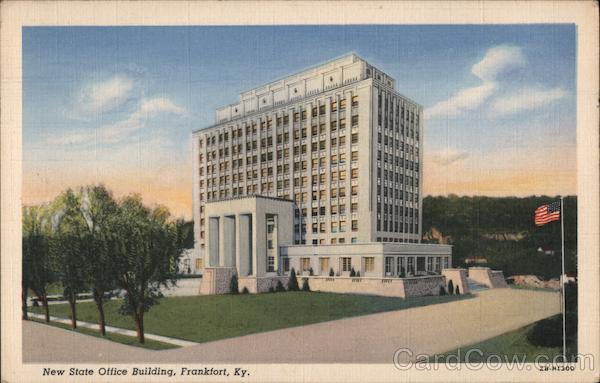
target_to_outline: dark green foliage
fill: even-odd
[[[180,233],[182,240],[182,247],[186,249],[190,249],[194,247],[195,240],[193,235],[194,221],[185,221],[180,219],[176,221],[177,229]]]
[[[454,293],[454,286],[452,281],[451,279],[448,283],[448,293],[449,295],[453,295]]]
[[[275,291],[275,290],[271,285],[268,290],[269,293],[274,293]]]
[[[527,335],[527,340],[532,344],[536,346],[551,347],[562,347],[562,314],[545,319],[536,323],[530,330]],[[577,306],[577,283],[570,282],[565,285],[565,291],[566,325],[565,327],[568,352],[570,355],[577,347],[577,321],[578,317]]]
[[[446,291],[443,286],[440,286],[439,293],[439,295],[444,296],[442,295],[446,295]]]
[[[360,271],[357,271],[356,273],[356,277],[360,277]]]
[[[455,291],[455,295],[460,295],[460,290],[459,286],[456,286]]]
[[[23,207],[22,250],[22,311],[23,319],[27,319],[27,302],[28,290],[31,289],[44,306],[46,322],[49,322],[49,312],[47,296],[48,294],[48,286],[52,283],[57,281],[57,277],[55,271],[56,265],[49,252],[50,219],[46,208],[39,206]]]
[[[540,227],[535,226],[533,220],[533,211],[540,206],[557,200],[560,198],[546,196],[521,198],[511,197],[498,198],[486,197],[461,197],[451,195],[447,197],[426,197],[423,201],[423,233],[429,232],[434,227],[450,240],[453,247],[453,266],[465,267],[464,259],[468,257],[482,256],[487,259],[489,268],[503,270],[505,277],[522,274],[533,274],[545,278],[551,278],[559,276],[561,272],[561,246],[560,221],[552,222]],[[576,272],[577,234],[577,199],[573,195],[564,199],[565,226],[566,272]],[[547,247],[555,251],[555,255],[547,255],[537,252],[538,247]],[[515,235],[524,236],[521,240],[502,239],[505,234],[509,237]]]
[[[334,277],[335,273],[334,275],[334,271],[333,268],[330,268],[329,275],[329,277]]]
[[[309,282],[308,283],[308,278],[304,278],[303,281],[302,287],[302,291],[310,291]]]
[[[299,287],[296,275],[295,269],[293,268],[292,267],[290,274],[288,284],[288,291],[299,291]]]
[[[314,271],[312,267],[310,267],[309,270],[309,275],[312,276],[314,275]]]
[[[249,294],[249,291],[247,287],[244,287],[242,290],[241,294]]]
[[[352,266],[349,276],[351,277],[355,277],[356,275],[356,273],[353,267]]]
[[[285,292],[286,290],[281,280],[278,280],[276,286],[275,290],[278,292]]]
[[[230,293],[233,294],[238,294],[239,292],[238,279],[237,274],[234,273],[231,278],[230,283]]]

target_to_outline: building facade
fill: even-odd
[[[242,93],[237,103],[217,109],[215,125],[193,132],[193,209],[195,237],[200,256],[206,256],[209,226],[206,203],[231,198],[257,195],[292,200],[294,215],[294,245],[324,245],[382,243],[419,243],[421,238],[423,129],[422,106],[396,92],[394,79],[356,55],[350,54]]]

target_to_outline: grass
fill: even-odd
[[[438,362],[442,362],[446,360],[454,362],[458,361],[462,363],[467,362],[472,363],[485,362],[491,356],[495,356],[490,360],[497,363],[499,355],[503,362],[523,361],[528,362],[534,362],[536,358],[543,355],[549,359],[537,359],[542,362],[551,361],[557,356],[562,354],[562,349],[559,347],[538,347],[533,345],[528,342],[526,336],[535,323],[484,341],[444,353],[442,358],[439,356]],[[475,352],[471,352],[467,361],[466,354],[471,350],[478,350]]]
[[[145,339],[145,343],[139,343],[136,337],[112,333],[107,332],[106,336],[101,335],[98,330],[78,327],[77,329],[73,329],[68,325],[62,323],[54,322],[48,323],[42,320],[31,318],[29,320],[39,323],[52,326],[79,333],[89,335],[127,345],[139,347],[152,350],[161,350],[179,348],[179,346],[162,342],[149,339]]]
[[[262,332],[316,323],[349,317],[443,303],[461,299],[469,299],[468,295],[452,296],[435,296],[412,298],[405,300],[399,298],[374,296],[309,292],[287,292],[263,294],[195,296],[162,298],[145,316],[145,331],[149,333],[197,342],[204,342]],[[130,316],[119,315],[118,310],[121,300],[111,300],[105,306],[106,323],[111,326],[129,329],[135,329],[134,323]],[[93,302],[81,302],[77,306],[78,320],[96,323],[98,314]],[[68,305],[50,305],[51,315],[66,318],[70,317]],[[32,310],[38,312],[42,311],[41,307]]]

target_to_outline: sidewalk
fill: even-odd
[[[198,343],[157,335],[145,333],[144,335],[146,339],[158,341],[183,347],[187,347],[197,345]],[[106,332],[107,332],[129,336],[136,337],[137,335],[136,331],[109,326],[105,326]],[[83,328],[99,330],[99,324],[77,321],[77,326]],[[71,325],[71,320],[66,318],[61,318],[53,316],[50,316],[50,321],[64,324]],[[28,315],[33,318],[45,320],[45,314],[29,313]]]

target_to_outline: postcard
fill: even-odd
[[[352,381],[597,381],[599,377],[598,234],[598,11],[596,2],[152,2],[48,2],[3,2],[2,14],[2,380],[7,382]]]

